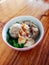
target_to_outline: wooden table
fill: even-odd
[[[31,0],[4,0],[4,2],[2,1],[0,1],[0,65],[49,65],[49,0],[48,1],[48,2],[45,0],[47,3],[45,3],[41,2],[41,4],[38,0],[37,2],[34,0],[35,1]],[[44,36],[42,40],[39,45],[38,44],[35,48],[28,51],[20,52],[21,51],[16,51],[10,48],[6,45],[4,43],[2,39],[2,30],[6,22],[12,18],[16,16],[20,16],[21,15],[30,15],[35,17],[39,19],[39,21],[40,19],[44,27],[44,32],[45,30]]]

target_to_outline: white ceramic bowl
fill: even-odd
[[[33,48],[37,45],[39,44],[43,37],[44,33],[44,29],[42,23],[36,18],[32,16],[19,16],[14,18],[13,18],[7,22],[7,23],[4,27],[2,33],[2,37],[4,41],[7,45],[15,50],[23,51],[28,50]],[[25,21],[26,20],[30,20],[31,21],[39,27],[40,31],[40,36],[36,43],[33,45],[27,48],[16,48],[12,46],[6,41],[7,31],[10,26],[15,23],[19,21],[22,22],[20,21]]]

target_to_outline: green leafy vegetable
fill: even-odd
[[[13,46],[19,48],[18,42],[17,44],[15,40],[13,40]]]
[[[24,46],[24,44],[19,44],[19,48],[23,48]]]
[[[14,47],[19,48],[23,48],[24,46],[24,44],[19,44],[18,42],[18,38],[12,38],[9,33],[9,29],[8,28],[7,34],[7,38],[6,39],[8,43]]]

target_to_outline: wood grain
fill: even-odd
[[[0,65],[49,65],[49,0],[45,0],[45,2],[42,2],[42,0],[40,4],[40,1],[37,0],[38,1],[32,0],[19,0],[21,1],[17,0],[4,0],[4,2],[0,2]],[[10,48],[6,45],[2,39],[2,30],[4,26],[7,22],[8,21],[14,17],[18,16],[22,15],[20,16],[25,15],[30,15],[35,17],[39,19],[42,23],[44,27],[44,36],[42,40],[39,45],[38,44],[35,48],[28,51],[20,52],[21,51],[16,51]]]

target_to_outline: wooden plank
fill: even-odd
[[[33,57],[33,59],[36,57],[34,55],[36,55],[37,58],[38,53],[36,52],[37,50],[41,48],[38,47],[38,49],[36,48],[37,50],[36,51],[34,50],[34,52],[31,51],[31,52],[28,52],[26,54],[23,54],[21,52],[19,53],[18,58],[19,59],[20,55],[22,55],[23,59],[25,56],[23,56],[23,55],[26,55],[27,54],[27,57],[29,53],[31,53],[30,55],[32,54]],[[9,58],[9,60],[7,61],[7,63],[4,64],[9,64],[9,65],[12,65],[13,64],[13,62],[16,63],[14,62],[14,58],[17,61],[16,54],[14,54],[12,53],[12,55],[11,56],[14,55],[13,59],[10,61],[10,63],[8,63],[9,62],[10,58],[12,58],[12,57],[8,57]],[[48,23],[46,24],[44,23],[45,24],[45,28],[46,30],[49,30],[47,29],[48,28],[47,25]],[[45,18],[47,18],[47,17],[44,18],[45,21]],[[43,18],[41,19],[43,21]],[[46,38],[43,38],[47,40]],[[32,54],[32,53],[35,53],[35,54]],[[48,36],[45,32],[46,35]],[[47,20],[45,22],[49,20]],[[21,61],[22,62],[23,60]],[[44,44],[46,44],[44,43]],[[47,28],[46,27],[47,27]],[[45,45],[44,45],[45,46]],[[27,54],[28,53],[28,54]],[[40,54],[39,54],[40,55]],[[16,58],[16,59],[15,58]],[[27,59],[26,59],[27,60]],[[31,59],[32,60],[32,59]],[[29,63],[30,64],[30,63]]]
[[[49,65],[49,4],[47,3],[41,2],[41,4],[38,0],[37,2],[34,0],[35,1],[31,0],[19,0],[21,1],[16,0],[12,0],[12,4],[11,5],[11,0],[7,0],[4,2],[0,3],[0,65]],[[21,15],[30,15],[35,17],[39,19],[39,21],[40,19],[44,27],[44,32],[45,30],[44,36],[42,40],[39,45],[38,44],[35,48],[28,51],[21,52],[17,51],[16,51],[10,48],[5,44],[4,43],[2,39],[2,30],[6,22],[12,18],[16,16],[20,16]]]

